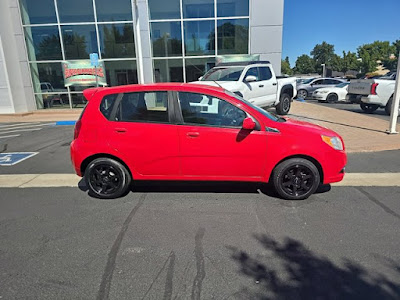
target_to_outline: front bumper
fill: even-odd
[[[323,165],[324,173],[324,177],[323,182],[324,184],[328,184],[342,181],[345,175],[345,167],[347,163],[347,156],[345,152],[346,151],[340,151],[334,150],[334,152],[328,153],[326,158],[328,163],[324,166]]]
[[[312,95],[312,99],[317,100],[321,100],[325,101],[326,99],[326,94],[313,93]]]

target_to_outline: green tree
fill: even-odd
[[[284,74],[289,75],[293,75],[293,71],[291,67],[290,68],[290,64],[289,57],[286,57],[283,61],[282,59],[281,66],[281,73]]]
[[[376,41],[370,44],[365,44],[357,48],[358,56],[362,59],[361,66],[362,73],[375,72],[378,65],[379,60],[383,62],[387,61],[390,57],[396,50],[396,48],[393,44],[392,46],[389,41]]]
[[[314,62],[315,70],[320,74],[322,74],[323,68],[320,64],[324,64],[327,66],[331,66],[333,62],[334,63],[338,63],[333,61],[336,59],[337,61],[337,57],[335,57],[334,49],[334,45],[329,44],[325,41],[321,43],[323,44],[317,44],[314,48],[310,53],[312,57]]]
[[[395,70],[397,69],[398,57],[400,50],[400,40],[397,40],[392,44],[393,50],[395,52],[391,53],[395,56],[394,57],[390,57],[382,61],[385,68],[389,69],[390,70]]]
[[[341,71],[345,73],[350,70],[353,70],[358,71],[360,68],[360,63],[359,61],[356,53],[348,51],[347,54],[344,50],[343,52],[343,58]]]
[[[305,54],[304,54],[297,58],[294,69],[295,73],[301,74],[305,74],[314,73],[315,71],[315,64],[312,58],[309,56]]]

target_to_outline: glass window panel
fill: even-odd
[[[185,61],[186,81],[189,82],[198,81],[200,77],[204,75],[210,69],[215,66],[215,58],[196,58],[194,59],[186,59]]]
[[[184,22],[185,38],[185,55],[211,55],[215,54],[215,21],[188,21]]]
[[[133,28],[133,24],[131,23],[129,24],[115,24],[99,25],[99,31],[101,47],[102,58],[114,58],[135,57],[135,49]]]
[[[82,22],[94,22],[94,15],[93,4],[92,0],[57,0],[57,3],[60,21],[61,23]]]
[[[26,27],[24,28],[29,60],[31,61],[50,60],[62,60],[61,46],[60,41],[58,27],[56,26],[47,26],[45,27]]]
[[[237,19],[235,20],[219,20],[217,29],[218,39],[218,54],[248,54],[249,34],[249,19]]]
[[[216,0],[217,2],[217,13],[218,17],[224,17],[243,16],[249,16],[249,0]]]
[[[55,10],[54,4],[54,0],[20,0],[20,6],[22,18],[24,24],[42,24],[57,23],[56,15]]]
[[[87,104],[87,100],[86,99],[82,93],[73,93],[71,94],[72,108],[83,108]],[[86,88],[88,88],[87,86]]]
[[[37,94],[35,95],[36,103],[38,109],[70,109],[69,100],[68,94],[49,94],[45,93],[43,94]]]
[[[35,93],[57,93],[68,92],[64,85],[64,81],[61,62],[59,63],[31,63],[30,66],[32,77],[34,89]]]
[[[161,59],[159,60],[153,60],[154,66],[154,76],[155,82],[183,82],[183,59]]]
[[[108,86],[115,86],[131,84],[138,84],[137,72],[137,68],[136,61],[131,60],[131,61],[105,61],[106,77]]]
[[[160,22],[158,23],[151,23],[151,37],[153,49],[153,56],[156,57],[182,56],[182,45],[181,26],[181,22]]]
[[[150,17],[151,20],[172,19],[179,19],[181,18],[180,13],[180,1],[178,0],[167,0],[169,1],[161,0],[148,0],[149,11]]]
[[[97,19],[99,22],[112,21],[132,21],[132,8],[130,0],[120,0],[116,1],[104,0],[96,0]]]
[[[182,1],[183,7],[183,17],[186,18],[197,18],[214,17],[214,0],[184,0]]]
[[[64,48],[66,59],[89,59],[89,53],[98,53],[97,40],[96,31],[94,25],[76,25],[74,26],[62,26],[62,32],[63,36]]]

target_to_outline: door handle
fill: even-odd
[[[260,88],[264,87],[264,85],[259,85]]]
[[[187,136],[193,138],[199,137],[200,133],[198,132],[189,132],[188,131]]]
[[[277,84],[278,83],[273,83],[273,86],[276,86]]]
[[[114,130],[118,133],[125,133],[128,131],[124,128],[117,128]]]

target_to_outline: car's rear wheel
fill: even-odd
[[[316,166],[309,160],[301,158],[294,158],[281,162],[274,170],[272,176],[273,176],[272,181],[276,192],[283,198],[289,200],[302,200],[307,198],[316,191],[320,183],[320,175]]]
[[[291,105],[291,98],[289,94],[285,93],[284,93],[280,96],[280,100],[277,106],[276,105],[276,110],[279,115],[286,115],[289,113]]]
[[[380,105],[372,104],[361,103],[360,106],[363,111],[367,113],[372,113],[378,109]]]
[[[298,91],[297,96],[298,98],[305,99],[308,97],[308,92],[306,90],[302,89]]]
[[[392,95],[385,107],[385,110],[386,114],[390,116],[391,115],[392,105],[393,100],[393,96]]]
[[[98,158],[90,162],[85,171],[85,178],[87,186],[92,194],[98,198],[109,199],[117,198],[123,196],[128,190],[131,184],[132,180],[131,176],[126,167],[116,160],[109,158]]]
[[[328,95],[326,99],[327,102],[330,103],[334,103],[338,101],[338,95],[336,93],[332,93]]]

